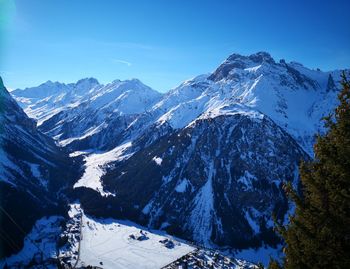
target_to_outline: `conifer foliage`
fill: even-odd
[[[344,73],[342,83],[343,88],[338,97],[340,102],[333,114],[325,118],[327,134],[317,136],[317,141],[314,147],[315,155],[314,160],[308,163],[302,163],[300,167],[301,187],[301,195],[292,189],[291,185],[286,185],[286,191],[297,206],[294,214],[290,219],[288,226],[283,226],[280,222],[277,226],[277,230],[286,243],[284,260],[282,266],[275,261],[270,261],[269,269],[286,268],[290,269],[301,268],[350,268],[350,141],[350,84]]]

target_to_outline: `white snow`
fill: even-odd
[[[177,186],[176,185],[175,191],[181,193],[185,192],[187,187],[189,184],[188,180],[186,178],[182,180],[181,181]]]
[[[28,162],[25,162],[30,168],[32,175],[36,178],[37,178],[40,183],[43,187],[47,188],[48,181],[46,180],[45,180],[40,171],[40,166],[41,165],[32,163]]]
[[[21,251],[7,258],[0,261],[0,269],[6,264],[11,268],[27,268],[26,265],[28,265],[34,256],[34,255],[38,254],[41,260],[41,253],[42,255],[42,260],[45,261],[56,257],[56,238],[61,231],[60,224],[64,217],[56,216],[50,216],[49,218],[45,217],[37,221],[29,234],[25,237],[24,241],[24,245]],[[55,266],[51,265],[52,266],[46,265],[46,268],[56,268]]]
[[[80,260],[78,265],[86,265],[99,266],[105,269],[111,269],[160,268],[195,249],[188,245],[180,240],[170,236],[163,232],[157,231],[149,231],[142,227],[132,222],[112,219],[98,219],[83,215],[83,220],[82,237],[80,253]],[[129,235],[139,235],[141,229],[148,239],[143,241],[139,241],[134,239],[130,239]],[[174,248],[167,248],[159,241],[166,238],[171,239],[175,244]],[[100,262],[104,263],[101,266]]]
[[[70,152],[69,157],[75,157],[88,154],[92,152],[86,151],[76,151],[71,153]]]
[[[207,170],[207,174],[208,178],[205,184],[198,193],[194,200],[194,208],[191,213],[189,224],[192,226],[193,232],[193,237],[196,241],[208,244],[210,244],[210,238],[212,231],[212,221],[214,202],[213,192],[212,185],[212,179],[214,175],[215,171],[213,162],[210,162]]]
[[[75,140],[103,132],[103,123],[107,123],[106,118],[114,114],[123,115],[146,113],[146,117],[137,117],[128,127],[137,126],[136,130],[145,128],[153,124],[169,124],[172,128],[176,129],[185,127],[199,119],[213,118],[223,115],[243,114],[256,119],[262,119],[265,114],[272,119],[294,137],[299,144],[312,156],[313,152],[314,134],[324,129],[320,119],[331,111],[337,103],[336,91],[326,91],[328,76],[331,74],[335,82],[339,87],[340,71],[324,72],[309,69],[297,63],[275,64],[270,56],[266,55],[263,61],[259,62],[248,56],[237,55],[224,61],[223,65],[237,61],[241,63],[243,67],[235,67],[229,72],[229,76],[217,81],[207,79],[211,74],[201,75],[184,82],[164,95],[156,92],[135,79],[123,81],[116,80],[106,85],[100,85],[95,79],[85,79],[74,84],[64,84],[49,82],[43,84],[38,87],[12,92],[16,99],[30,116],[39,120],[39,124],[43,121],[63,110],[69,112],[62,121],[55,125],[55,136],[58,140],[62,124],[83,117],[82,123],[76,127],[75,134],[60,142],[63,147]],[[291,72],[291,68],[298,70],[302,75],[306,76],[306,80],[299,82]],[[92,129],[91,124],[85,127],[86,119],[95,116],[96,120]]]
[[[39,125],[53,116],[70,107],[75,103],[81,103],[89,95],[93,95],[95,91],[102,87],[97,80],[88,78],[80,80],[76,83],[65,84],[63,83],[47,81],[37,87],[27,88],[23,90],[18,89],[11,92],[12,96],[16,99],[19,104],[24,110],[28,116],[37,120]]]
[[[250,226],[256,234],[260,232],[260,227],[258,223],[254,220],[253,219],[250,214],[249,211],[246,211],[245,213],[245,217],[248,222]]]
[[[162,159],[162,158],[155,156],[155,158],[154,156],[152,160],[159,166],[161,166],[163,160]]]
[[[138,114],[146,112],[150,108],[162,97],[162,94],[145,85],[136,79],[122,81],[116,80],[106,85],[101,85],[94,79],[84,79],[74,83],[68,84],[47,82],[37,87],[29,88],[22,90],[15,90],[12,94],[17,101],[28,115],[36,120],[39,126],[57,114],[57,118],[50,122],[50,129],[47,133],[57,140],[60,146],[66,146],[74,141],[96,136],[109,126],[110,119],[120,116],[124,116],[126,121]],[[67,123],[69,123],[69,131],[67,134]]]
[[[58,142],[59,145],[63,147],[66,146],[74,141],[78,140],[82,140],[88,137],[98,133],[102,131],[107,125],[104,121],[103,123],[97,126],[93,126],[89,128],[86,130],[82,130],[82,132],[79,136],[75,137],[71,137],[66,139],[60,140]],[[59,139],[61,135],[58,135],[53,138],[57,140]],[[57,124],[63,123],[63,121],[58,123]]]
[[[243,176],[240,177],[237,181],[245,186],[246,189],[251,189],[252,187],[252,182],[257,180],[257,178],[248,171],[245,171]]]
[[[229,73],[237,78],[224,78],[218,81],[209,80],[206,74],[187,81],[167,93],[151,110],[154,120],[158,124],[169,124],[172,128],[177,129],[190,125],[200,119],[217,117],[223,115],[229,115],[242,114],[260,120],[265,115],[271,118],[295,138],[298,143],[312,156],[312,146],[314,142],[313,135],[324,128],[319,119],[328,114],[337,104],[336,91],[325,91],[329,74],[332,74],[336,85],[339,85],[340,71],[324,72],[307,69],[299,65],[291,64],[288,65],[296,69],[307,78],[301,83],[294,79],[286,65],[268,63],[270,62],[257,63],[245,56],[240,56],[238,60],[244,62],[245,68],[235,68]]]
[[[121,160],[130,157],[130,154],[124,156],[124,152],[133,144],[131,142],[127,142],[110,151],[102,153],[95,153],[85,156],[85,171],[82,177],[75,183],[74,188],[81,187],[85,187],[90,188],[96,190],[101,193],[102,196],[115,195],[109,192],[105,192],[100,179],[105,174],[104,166],[113,161]]]
[[[142,213],[147,215],[147,213],[148,215],[152,207],[152,203],[153,204],[151,200],[147,205],[143,208]]]
[[[244,69],[246,71],[251,72],[255,72],[262,66],[260,65],[256,65],[258,66],[249,67]]]
[[[102,110],[107,110],[122,114],[135,114],[145,112],[149,106],[153,105],[155,100],[158,100],[161,94],[144,85],[137,78],[132,80],[120,81],[115,81],[107,85],[99,90],[98,94],[94,95],[90,100],[89,106],[93,108],[102,108]]]

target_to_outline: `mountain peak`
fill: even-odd
[[[2,108],[3,110],[3,106],[1,102],[5,101],[4,100],[4,96],[5,98],[10,97],[10,95],[4,84],[1,75],[0,78],[0,97],[1,95],[0,102],[0,112]]]
[[[90,77],[88,78],[84,78],[79,80],[75,83],[76,85],[76,86],[84,84],[94,84],[98,85],[99,83],[99,82],[96,78]]]
[[[244,56],[236,53],[231,55],[207,78],[214,81],[218,81],[222,79],[227,77],[231,71],[232,70],[236,68],[239,69],[244,69],[253,65],[256,65],[266,63],[271,64],[275,64],[274,60],[269,53],[265,52],[257,52],[257,53],[249,55],[250,56]]]
[[[262,51],[246,56],[239,54],[235,53],[230,55],[225,61],[224,63],[229,63],[241,61],[245,62],[248,60],[261,64],[261,63],[266,62],[272,64],[276,63],[275,62],[271,55],[267,52]]]
[[[0,78],[0,113],[2,110],[3,106],[2,104],[4,94],[5,96],[6,90],[6,89],[3,83],[3,81],[1,77]]]
[[[135,78],[131,78],[131,79],[127,81],[138,83],[142,83],[143,84],[139,79]]]
[[[0,88],[3,88],[4,86],[3,81],[0,75]]]
[[[269,53],[261,51],[251,55],[247,57],[254,62],[261,63],[266,62],[272,64],[276,63],[275,62],[271,55]]]
[[[39,85],[39,87],[42,86],[51,86],[64,84],[59,82],[58,81],[54,82],[50,80],[47,80],[47,81]]]
[[[84,93],[89,91],[93,88],[100,85],[97,79],[91,77],[89,78],[84,78],[79,80],[74,84],[72,85],[75,93],[78,94],[84,94]]]
[[[67,87],[67,85],[63,83],[57,82],[59,81],[54,82],[50,80],[46,80],[48,81],[42,83],[38,86],[34,87],[27,87],[23,89],[17,89],[11,92],[11,94],[15,96],[20,95],[18,96],[26,97],[27,95],[31,95],[31,97],[41,97],[42,95],[47,93],[50,92],[54,92],[59,90],[60,89]],[[33,89],[35,93],[33,96]]]
[[[154,90],[149,87],[143,83],[143,82],[138,79],[134,78],[130,79],[123,80],[117,79],[111,82],[110,85],[116,87],[120,87],[120,86],[124,87],[128,87],[125,89],[131,90],[129,89],[130,87],[134,90],[143,89],[151,89],[153,92]]]

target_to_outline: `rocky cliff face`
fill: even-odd
[[[0,142],[0,203],[1,205],[0,220],[2,243],[1,257],[5,256],[19,250],[22,246],[25,233],[29,231],[36,220],[42,216],[65,211],[64,203],[60,203],[66,199],[63,194],[64,190],[70,188],[79,175],[80,165],[78,159],[74,160],[70,159],[67,152],[56,146],[53,139],[39,132],[36,128],[36,123],[26,115],[8,93],[0,78],[0,119],[1,123]],[[16,224],[10,219],[9,214]]]

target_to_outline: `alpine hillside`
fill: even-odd
[[[72,159],[63,149],[56,146],[54,140],[38,131],[34,120],[28,117],[9,94],[0,77],[0,201],[1,243],[0,258],[19,251],[23,244],[23,238],[31,229],[36,220],[42,216],[66,212],[65,202],[66,198],[64,194],[65,190],[71,188],[74,182],[78,177],[81,164],[78,158]]]
[[[284,220],[292,208],[289,204],[282,188],[284,182],[292,182],[297,188],[299,179],[298,166],[301,160],[307,160],[313,157],[312,147],[315,133],[323,131],[321,118],[329,113],[336,105],[341,71],[324,72],[319,70],[311,70],[296,62],[276,61],[265,51],[247,56],[232,54],[215,71],[188,80],[165,94],[161,94],[144,85],[138,80],[115,81],[106,85],[101,85],[94,79],[85,79],[72,84],[64,84],[48,82],[35,88],[16,90],[12,94],[30,116],[38,120],[38,129],[52,137],[73,156],[83,155],[85,160],[85,171],[74,187],[85,211],[90,214],[108,217],[125,217],[152,228],[163,229],[178,236],[210,246],[227,246],[240,249],[264,246],[275,246],[280,242],[272,230],[271,213],[276,212],[279,219]]]

